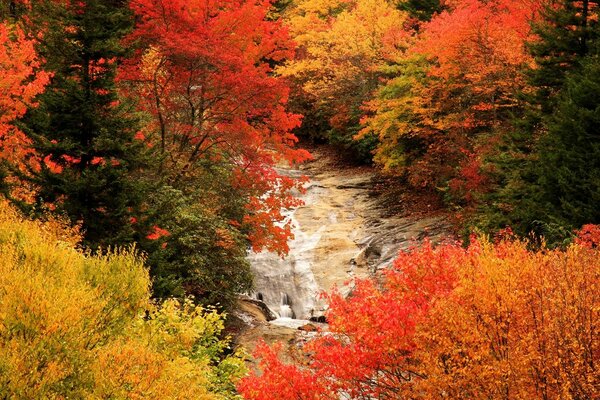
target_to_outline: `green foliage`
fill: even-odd
[[[582,59],[589,52],[593,42],[598,40],[600,33],[598,22],[598,3],[594,0],[579,1],[561,0],[556,3],[550,1],[542,14],[542,21],[534,25],[534,32],[539,38],[530,44],[529,48],[536,61],[536,67],[528,71],[530,84],[535,88],[533,97],[529,101],[534,105],[540,105],[543,113],[551,113],[555,104],[554,99],[563,86],[567,72],[578,68]]]
[[[115,77],[118,58],[124,55],[126,51],[119,42],[131,28],[133,20],[129,11],[122,1],[112,1],[60,2],[45,0],[33,3],[25,23],[33,36],[40,36],[38,51],[45,60],[45,69],[53,74],[50,84],[39,98],[39,107],[30,111],[23,122],[23,129],[33,141],[33,147],[39,158],[44,160],[41,171],[31,170],[29,175],[22,177],[39,188],[38,203],[50,203],[73,221],[82,221],[85,234],[84,243],[92,248],[130,242],[133,232],[127,223],[133,209],[139,205],[142,199],[141,189],[132,175],[142,164],[143,145],[133,138],[139,126],[129,106],[118,98]],[[41,26],[46,28],[43,35],[38,35]]]
[[[426,72],[428,62],[422,57],[407,57],[387,66],[383,71],[390,77],[376,92],[376,98],[367,104],[368,115],[362,122],[362,129],[360,135],[367,134],[379,136],[374,153],[374,161],[388,173],[399,175],[408,175],[410,167],[417,164],[426,152],[428,143],[416,133],[425,126],[419,119],[418,111],[419,101],[418,93],[420,88],[426,84],[428,78]]]
[[[223,326],[223,317],[214,310],[206,310],[191,303],[171,300],[153,306],[149,298],[149,276],[137,251],[133,248],[108,250],[102,256],[92,256],[73,249],[79,238],[77,232],[54,220],[43,223],[24,220],[4,203],[0,203],[0,362],[0,397],[20,399],[64,398],[133,398],[156,399],[234,399],[233,385],[243,372],[243,363],[238,355],[224,356],[229,351],[227,342],[219,339]]]
[[[217,305],[221,308],[228,308],[233,302],[237,293],[247,292],[251,287],[252,277],[246,257],[247,239],[233,221],[240,217],[242,201],[235,193],[226,193],[210,190],[205,179],[202,189],[190,194],[168,186],[164,186],[149,196],[148,203],[151,211],[145,224],[153,224],[167,231],[168,235],[156,240],[140,238],[141,247],[149,254],[148,262],[153,280],[153,292],[156,297],[194,295],[197,300],[205,304]]]
[[[445,8],[442,1],[438,0],[402,0],[397,2],[397,8],[403,11],[408,12],[411,17],[416,19],[419,21],[429,21],[434,14],[441,12]]]
[[[378,138],[374,135],[364,135],[359,139],[354,139],[360,129],[360,125],[354,125],[342,130],[334,128],[328,131],[327,136],[330,143],[338,147],[340,151],[348,160],[358,164],[368,164],[372,163],[373,153],[378,143]]]
[[[581,71],[568,75],[563,93],[558,100],[556,111],[544,121],[548,131],[540,140],[538,147],[539,159],[538,163],[539,185],[547,211],[546,216],[548,222],[571,228],[575,228],[587,223],[600,223],[600,145],[600,57],[591,56],[582,61],[583,66]]]

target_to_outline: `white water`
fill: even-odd
[[[313,316],[322,315],[323,304],[318,299],[321,290],[315,279],[311,266],[313,262],[314,250],[321,237],[321,233],[324,227],[311,234],[305,233],[295,217],[296,209],[285,211],[287,221],[291,224],[294,239],[289,242],[289,254],[283,258],[272,252],[253,253],[248,256],[255,276],[255,297],[260,299],[282,319],[308,319]],[[308,186],[306,194],[302,196],[306,206],[314,202],[314,198],[318,191],[312,190]]]

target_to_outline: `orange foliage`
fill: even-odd
[[[367,109],[372,114],[363,119],[364,128],[360,135],[371,133],[379,136],[380,142],[374,160],[392,172],[406,173],[410,183],[415,187],[436,188],[445,187],[450,180],[455,179],[451,188],[460,188],[455,197],[463,197],[475,188],[481,189],[485,180],[476,166],[487,147],[481,145],[489,140],[486,135],[509,121],[510,112],[519,106],[517,94],[527,88],[522,69],[533,62],[526,48],[527,41],[532,40],[531,24],[537,17],[543,0],[455,0],[448,3],[448,10],[434,16],[431,21],[422,25],[411,48],[397,58],[398,76],[390,80],[380,91],[378,99],[368,103]]]
[[[429,244],[401,253],[381,284],[368,280],[357,281],[355,289],[347,299],[336,293],[330,295],[330,333],[322,335],[308,343],[305,348],[310,358],[306,365],[285,365],[277,358],[274,350],[262,346],[258,352],[264,374],[247,376],[238,387],[246,399],[337,399],[340,394],[349,399],[376,399],[489,398],[516,399],[595,398],[600,382],[600,372],[596,364],[600,355],[599,320],[600,314],[600,256],[599,249],[573,244],[565,250],[530,250],[525,242],[506,239],[495,244],[475,239],[466,249],[455,243],[434,248]],[[587,227],[586,232],[597,230]]]
[[[428,73],[432,80],[427,92],[434,95],[437,110],[444,112],[439,128],[444,129],[453,128],[471,130],[487,126],[494,126],[498,123],[501,111],[516,106],[516,93],[526,85],[521,69],[532,62],[532,58],[526,51],[525,42],[532,39],[531,26],[541,6],[541,0],[495,0],[486,2],[479,0],[456,0],[451,3],[452,10],[436,16],[430,23],[425,24],[414,51],[427,57],[432,63]]]
[[[34,168],[39,168],[39,160],[37,160],[31,147],[31,142],[22,131],[14,125],[14,121],[23,116],[29,107],[35,106],[35,96],[42,92],[49,79],[49,74],[39,70],[41,62],[34,49],[34,41],[27,38],[19,27],[10,27],[4,23],[0,23],[0,80],[0,160],[6,160],[21,170],[27,165]],[[20,188],[16,195],[20,197],[27,196],[27,188]]]

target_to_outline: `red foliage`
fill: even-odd
[[[227,164],[234,172],[232,185],[246,193],[249,199],[247,224],[254,247],[285,251],[289,229],[278,227],[275,222],[282,221],[281,208],[291,203],[289,189],[302,185],[278,175],[273,167],[279,162],[301,162],[309,158],[309,153],[292,148],[298,139],[290,131],[300,124],[300,116],[289,113],[285,110],[289,90],[281,79],[273,75],[270,63],[293,56],[293,48],[284,27],[266,17],[271,5],[269,1],[223,0],[135,0],[130,3],[139,23],[128,41],[139,45],[136,55],[121,68],[120,78],[127,90],[128,95],[137,99],[141,108],[154,117],[152,123],[136,137],[168,154],[161,169],[176,178],[193,173],[200,159],[207,159]]]
[[[600,225],[588,224],[582,226],[580,230],[576,231],[576,235],[575,242],[583,246],[590,248],[597,248],[600,244]]]
[[[452,0],[446,4],[447,10],[434,16],[431,21],[422,25],[415,37],[414,45],[403,55],[402,61],[414,61],[414,67],[405,71],[403,76],[391,81],[379,100],[369,104],[367,108],[379,114],[374,118],[366,118],[367,128],[364,132],[372,132],[379,135],[381,141],[375,160],[389,169],[395,169],[407,174],[409,183],[416,187],[434,189],[444,188],[449,182],[452,193],[465,203],[473,203],[473,193],[485,191],[490,185],[480,165],[489,147],[490,135],[508,124],[512,117],[511,112],[519,107],[518,93],[527,90],[524,69],[533,61],[526,47],[527,41],[532,40],[531,24],[537,17],[542,0]],[[399,151],[396,143],[408,141],[421,150],[413,152],[409,145]],[[424,71],[417,73],[410,81],[411,71],[415,68]],[[399,97],[389,95],[397,90]],[[407,84],[411,90],[407,93]]]
[[[277,350],[261,345],[258,350],[262,375],[252,374],[242,380],[238,388],[245,398],[254,400],[321,399],[350,399],[517,398],[595,398],[600,379],[595,363],[600,352],[597,322],[600,308],[600,260],[597,249],[574,244],[565,249],[531,251],[527,243],[512,239],[501,239],[495,244],[473,238],[468,249],[454,243],[433,248],[430,243],[401,254],[380,284],[370,280],[359,280],[350,296],[344,299],[339,293],[330,294],[330,330],[305,345],[309,362],[302,365],[286,365],[277,358]],[[596,243],[600,230],[597,226],[585,226],[581,234]]]
[[[330,309],[327,317],[333,334],[323,336],[309,343],[306,349],[312,356],[309,370],[282,364],[276,357],[274,351],[263,346],[257,350],[263,367],[269,367],[268,375],[250,376],[243,380],[239,388],[246,398],[258,400],[267,397],[257,397],[256,392],[268,393],[271,400],[297,398],[334,399],[341,389],[352,398],[365,398],[389,395],[389,390],[403,385],[420,374],[413,360],[415,327],[427,316],[427,311],[438,298],[451,292],[457,280],[455,266],[467,262],[470,254],[478,251],[476,245],[467,250],[455,245],[440,246],[435,250],[428,241],[422,246],[400,254],[392,269],[385,273],[385,280],[382,286],[371,280],[356,280],[352,294],[348,299],[335,291],[328,296]],[[310,398],[299,392],[284,391],[280,389],[282,379],[290,386],[310,384],[318,394],[313,393]]]
[[[449,181],[449,188],[454,196],[465,200],[469,203],[474,202],[474,195],[477,193],[482,193],[486,191],[488,182],[488,177],[482,170],[482,156],[476,152],[464,150],[463,153],[465,157],[459,164],[459,169],[458,176]]]
[[[153,240],[157,240],[164,236],[167,236],[171,234],[166,230],[154,225],[153,227],[153,231],[145,237],[148,239]]]
[[[244,396],[244,398],[254,400],[289,400],[293,399],[302,400],[317,400],[330,398],[325,394],[329,392],[326,387],[316,374],[311,370],[300,368],[294,365],[287,365],[282,363],[278,358],[278,354],[281,349],[281,345],[275,345],[272,349],[262,341],[256,346],[256,351],[260,356],[259,368],[263,371],[260,379],[249,377],[242,379],[238,385],[238,389]]]

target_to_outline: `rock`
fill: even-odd
[[[238,303],[238,309],[245,311],[248,313],[253,314],[254,318],[261,319],[261,315],[265,321],[271,321],[276,319],[277,317],[272,311],[263,301],[256,299],[250,297],[245,295],[238,295],[239,302]],[[254,307],[249,307],[249,305],[253,305]],[[256,314],[261,314],[260,316]],[[251,309],[254,308],[254,310]]]
[[[298,330],[309,332],[316,332],[318,331],[318,327],[313,324],[309,323],[298,327]]]

